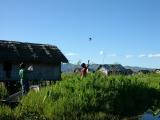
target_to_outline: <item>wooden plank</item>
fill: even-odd
[[[20,91],[18,92],[13,94],[8,97],[8,98],[0,100],[1,102],[6,103],[15,103],[19,102],[22,97],[22,92]]]

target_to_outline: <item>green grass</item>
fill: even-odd
[[[2,82],[1,84],[0,82],[0,99],[1,99],[8,96],[8,94],[7,90]]]
[[[155,112],[159,110],[160,106],[160,75],[156,74],[139,75],[129,76],[112,76],[106,77],[99,73],[94,74],[90,74],[85,78],[81,79],[78,74],[62,74],[62,80],[58,82],[54,85],[43,88],[38,92],[30,91],[29,94],[22,99],[20,104],[14,109],[14,116],[18,119],[22,119],[26,120],[30,119],[45,120],[62,120],[60,119],[69,120],[73,119],[76,120],[106,120],[106,119],[110,120],[114,119],[117,120],[126,117],[134,116],[142,114],[149,108],[153,109]]]
[[[13,112],[10,107],[6,106],[0,106],[0,120],[15,120],[15,117]]]

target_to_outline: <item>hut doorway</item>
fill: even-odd
[[[11,78],[12,64],[11,62],[7,61],[3,63],[3,69],[5,73],[5,77],[7,78]]]

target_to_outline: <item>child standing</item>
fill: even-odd
[[[22,89],[22,95],[26,94],[29,90],[29,82],[27,77],[27,73],[26,64],[22,63],[20,65],[19,75],[20,77],[20,81]]]
[[[81,76],[82,78],[87,76],[89,64],[89,59],[88,61],[88,65],[87,65],[84,63],[81,64],[82,69],[81,70]]]

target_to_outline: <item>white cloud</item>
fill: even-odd
[[[70,52],[65,54],[67,56],[77,56],[79,54]]]
[[[128,58],[128,59],[133,57],[133,55],[127,55],[124,57]]]
[[[141,54],[137,57],[142,58],[147,56],[145,54]]]
[[[105,54],[104,53],[102,49],[99,53],[101,55]]]
[[[148,57],[151,58],[160,58],[160,53],[156,53],[158,54],[149,54]]]

